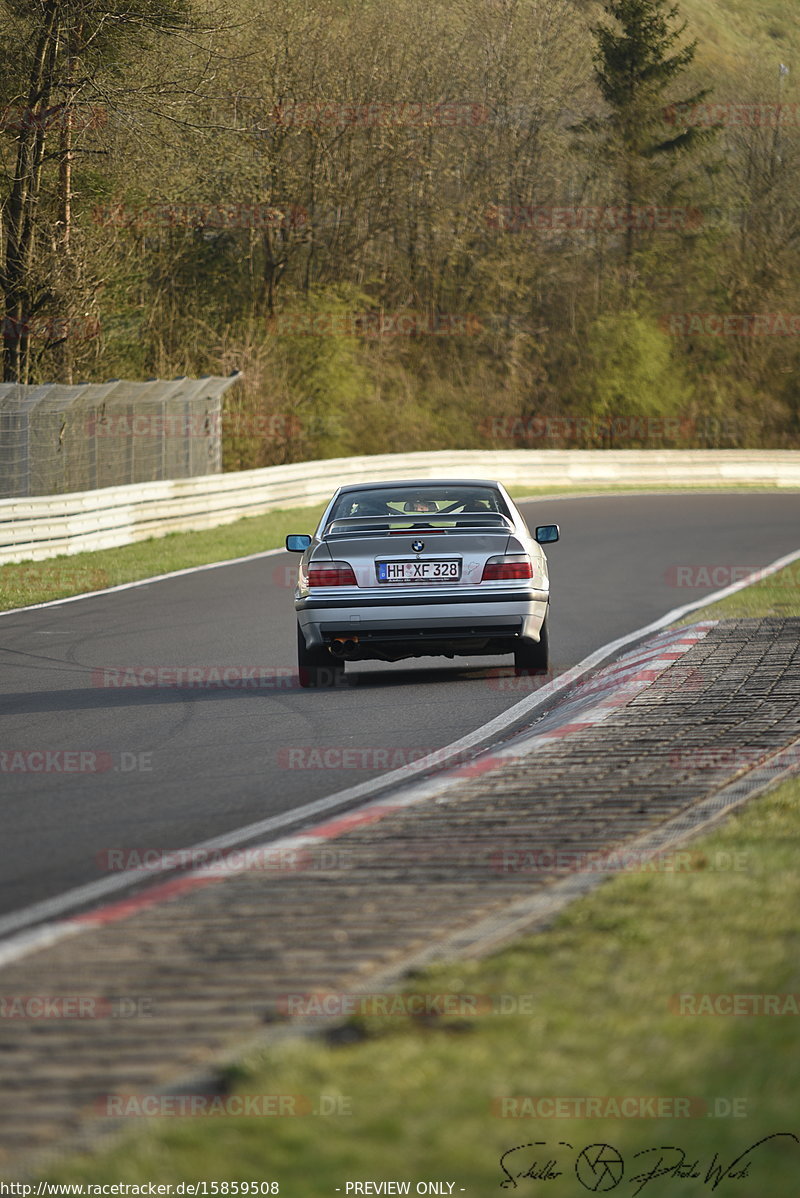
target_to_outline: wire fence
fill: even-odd
[[[44,385],[0,384],[0,498],[51,495],[134,483],[184,478],[222,472],[222,399],[224,391],[241,376],[236,373],[230,376],[136,382],[113,380],[104,384]]]

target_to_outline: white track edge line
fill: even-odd
[[[0,617],[48,608],[78,601],[138,588],[146,585],[187,575],[223,567],[242,564],[288,551],[279,547],[237,558],[207,563],[116,585],[115,586],[12,609],[0,610]],[[43,559],[48,562],[56,559]],[[5,563],[14,565],[22,563]],[[36,561],[36,565],[43,564]]]

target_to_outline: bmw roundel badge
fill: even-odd
[[[423,551],[425,546],[423,540],[415,540],[412,544],[412,549],[418,553]]]

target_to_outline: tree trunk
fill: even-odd
[[[22,119],[18,139],[16,168],[7,207],[8,220],[4,277],[5,318],[3,325],[4,357],[4,381],[25,382],[27,377],[28,335],[27,323],[32,315],[28,283],[34,237],[33,216],[39,193],[45,138],[43,124],[37,120],[35,114],[47,105],[51,93],[52,75],[58,40],[58,0],[50,0],[45,9],[43,28],[37,44],[27,97],[27,108]]]

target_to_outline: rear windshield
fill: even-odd
[[[340,497],[329,517],[329,521],[360,517],[433,517],[498,514],[510,518],[510,513],[499,492],[489,487],[477,487],[433,485],[425,486],[371,489],[349,491]]]

